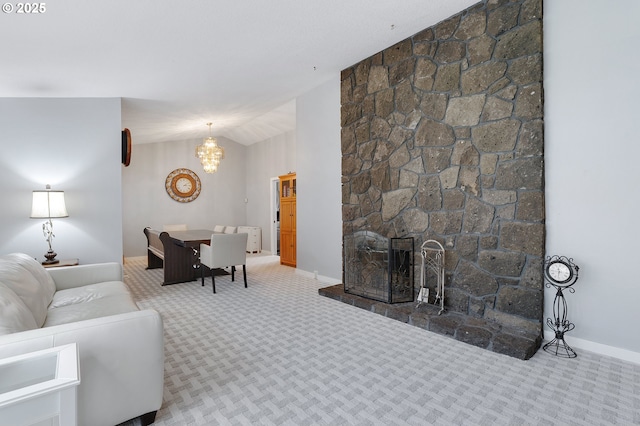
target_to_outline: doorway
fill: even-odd
[[[270,223],[271,227],[270,231],[271,237],[270,245],[271,253],[279,256],[280,252],[280,223],[279,219],[280,203],[280,199],[279,186],[280,182],[278,177],[274,177],[270,179],[270,193],[271,205],[270,209],[271,213]]]

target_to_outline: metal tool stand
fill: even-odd
[[[417,300],[418,300],[417,307],[422,303],[429,303],[429,294],[428,277],[435,277],[436,284],[435,288],[436,294],[431,303],[440,306],[439,316],[445,310],[444,306],[445,258],[445,251],[442,245],[437,240],[427,240],[422,244],[421,249],[422,264],[421,265],[421,285]]]

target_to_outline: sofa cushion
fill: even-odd
[[[38,327],[31,312],[20,298],[10,289],[4,284],[0,282],[0,335],[30,330]]]
[[[48,310],[44,327],[51,326],[130,312],[139,310],[132,297],[127,287],[123,282],[111,281],[74,288],[67,289],[56,292]]]
[[[44,324],[47,313],[47,308],[51,301],[55,290],[55,284],[53,280],[41,264],[26,254],[18,253],[5,255],[0,257],[0,280],[20,298],[31,312],[38,327],[40,327]]]
[[[51,276],[39,261],[24,253],[11,253],[2,257],[14,261],[26,269],[37,279],[39,283],[45,287],[47,291],[52,295],[56,290],[55,282]]]

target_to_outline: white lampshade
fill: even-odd
[[[32,205],[31,218],[57,218],[68,217],[68,213],[66,207],[64,197],[64,191],[53,191],[49,189],[45,190],[33,190],[33,200]]]

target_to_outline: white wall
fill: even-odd
[[[124,252],[125,257],[146,256],[147,240],[142,230],[147,226],[160,230],[164,224],[186,223],[190,229],[213,229],[214,225],[236,226],[246,224],[245,185],[247,172],[246,163],[246,147],[228,139],[217,137],[218,144],[225,149],[225,157],[222,161],[217,172],[213,174],[205,173],[198,158],[195,157],[195,147],[202,143],[202,139],[146,144],[133,144],[130,166],[123,169],[122,175],[123,191],[123,230]],[[169,197],[165,188],[165,181],[168,174],[179,168],[186,168],[195,172],[201,180],[201,193],[197,199],[189,203],[178,202]],[[203,130],[203,138],[207,134]],[[131,137],[135,140],[134,132]]]
[[[270,182],[271,178],[276,178],[281,175],[296,171],[296,136],[295,131],[290,131],[247,147],[246,165],[247,169],[247,185],[246,189],[247,203],[247,225],[260,227],[262,231],[262,250],[270,251],[271,231],[271,212]]]
[[[341,260],[342,246],[341,179],[340,89],[340,77],[338,73],[334,78],[297,98],[296,122],[297,156],[298,171],[297,178],[297,269],[311,273],[316,272],[323,279],[329,278],[337,282],[342,282],[342,264]]]
[[[2,151],[0,158],[0,190],[4,196],[0,213],[0,254],[23,252],[41,260],[48,247],[42,232],[43,219],[30,219],[32,190],[43,189],[50,183],[53,189],[64,190],[69,218],[53,219],[55,237],[52,244],[60,259],[79,258],[81,263],[112,261],[122,261],[121,149],[121,114],[119,98],[81,99],[32,98],[0,98],[0,144]]]
[[[637,18],[640,14],[640,2],[633,0],[608,1],[604,0],[545,0],[544,6],[545,163],[546,169],[547,255],[557,254],[571,257],[580,268],[579,279],[574,287],[576,293],[567,293],[568,319],[575,323],[575,329],[565,336],[570,345],[630,359],[640,362],[640,335],[635,328],[640,322],[638,268],[640,232],[636,225],[640,203],[638,187],[640,168],[637,163],[640,153],[637,128],[640,111],[637,103],[640,98],[640,60],[636,54],[640,33]],[[545,317],[551,317],[554,291],[547,289],[545,293]]]
[[[296,134],[279,136],[267,142],[285,151],[275,155],[258,146],[245,147],[220,139],[228,154],[217,175],[205,175],[192,151],[199,140],[134,146],[131,167],[123,169],[120,163],[120,99],[22,99],[0,98],[0,187],[4,196],[0,216],[0,253],[22,251],[40,259],[47,248],[41,229],[42,221],[29,218],[32,191],[50,183],[54,189],[64,189],[70,218],[56,220],[53,245],[60,258],[79,257],[82,263],[121,260],[123,237],[117,230],[124,229],[125,256],[144,255],[143,227],[186,221],[192,226],[211,226],[219,222],[263,226],[269,213],[262,214],[269,178],[294,169],[298,174],[298,269],[339,280],[341,276],[341,227],[339,103],[339,77],[298,97]],[[640,202],[636,182],[640,181],[640,168],[634,162],[640,153],[635,127],[638,117],[640,61],[633,55],[640,33],[634,18],[640,15],[640,4],[635,0],[561,0],[544,0],[545,163],[546,167],[547,254],[571,256],[580,267],[580,277],[573,293],[568,294],[569,318],[577,327],[566,336],[573,348],[584,348],[640,362],[640,337],[633,327],[640,322],[640,288],[635,275],[640,231],[633,225]],[[164,189],[164,178],[172,169],[185,166],[197,172],[203,181],[203,196],[187,206],[169,199]],[[545,318],[552,316],[553,290],[545,290]]]

